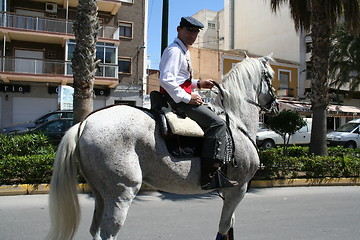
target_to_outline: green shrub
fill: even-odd
[[[274,178],[290,178],[305,177],[309,178],[328,177],[356,177],[360,176],[360,149],[352,149],[340,147],[329,148],[329,156],[318,156],[308,155],[308,147],[293,146],[288,148],[288,155],[284,156],[282,148],[276,148],[260,151],[261,171],[263,171],[263,178],[269,179]]]
[[[24,183],[31,184],[48,183],[51,177],[51,176],[55,154],[55,148],[49,141],[45,135],[32,133],[33,134],[17,135],[0,135],[0,185],[9,184],[19,184]]]
[[[22,183],[31,184],[36,184],[49,183],[51,178],[53,167],[53,162],[55,157],[55,153],[50,154],[35,155],[19,156],[9,155],[3,156],[0,160],[0,185],[17,184],[24,184]]]
[[[56,147],[51,144],[46,136],[40,133],[31,133],[33,134],[19,135],[0,135],[0,185],[23,184],[41,184],[50,183],[53,170],[53,164],[56,153]],[[85,182],[85,181],[80,172],[78,167],[78,176],[79,182]]]
[[[53,152],[55,147],[50,143],[48,137],[42,134],[30,133],[32,134],[18,135],[10,135],[0,134],[0,156],[3,156],[11,154],[13,155],[22,156],[36,154],[42,154],[46,153]]]

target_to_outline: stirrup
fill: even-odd
[[[227,187],[233,187],[238,185],[238,183],[237,181],[229,180],[220,170],[216,170],[212,177],[210,182],[200,187],[204,190],[219,189]]]

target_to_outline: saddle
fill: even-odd
[[[171,155],[180,158],[184,158],[200,156],[203,140],[203,133],[202,129],[198,126],[196,122],[187,117],[179,116],[171,107],[167,102],[163,94],[157,91],[152,91],[150,94],[151,110],[155,117],[158,127],[159,125],[160,134],[165,140],[166,145]],[[187,125],[187,127],[183,126]],[[191,129],[193,130],[186,130]]]
[[[154,114],[157,123],[160,129],[161,136],[165,139],[165,142],[169,151],[173,156],[181,158],[200,156],[203,140],[204,133],[200,126],[196,122],[189,118],[182,112],[179,113],[168,104],[164,95],[157,91],[153,91],[150,93],[151,109]],[[232,147],[233,145],[231,135],[227,131],[227,137],[225,163],[230,162],[232,157]]]

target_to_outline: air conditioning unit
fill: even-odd
[[[57,13],[57,4],[55,3],[46,3],[45,6],[45,12],[50,13]]]

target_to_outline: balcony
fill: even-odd
[[[0,57],[0,79],[5,82],[9,82],[10,80],[33,81],[35,77],[37,82],[55,82],[66,83],[72,81],[72,73],[71,62],[67,61],[55,61],[27,58]],[[118,82],[118,78],[117,65],[100,64],[99,69],[96,73],[95,83],[99,85],[105,85],[111,87],[115,87]]]
[[[72,29],[74,21],[59,19],[41,17],[37,17],[20,15],[12,13],[4,12],[0,12],[0,31],[6,34],[7,38],[11,40],[11,39],[22,40],[25,38],[33,40],[37,42],[47,41],[48,42],[52,42],[54,41],[45,40],[43,35],[47,35],[49,39],[50,37],[48,34],[56,35],[52,37],[65,39],[69,39],[65,35],[74,35],[73,29]],[[111,26],[106,26],[102,25],[100,29],[98,34],[98,38],[102,38],[102,41],[109,40],[118,44],[119,36],[119,28]],[[39,37],[33,36],[28,36],[29,32],[33,32]],[[60,34],[64,36],[55,36]],[[26,32],[24,35],[24,29]]]
[[[122,2],[126,2],[131,3],[134,1],[132,0],[98,0],[97,3],[99,11],[109,12],[113,15],[115,15],[119,10],[121,6]],[[63,5],[64,9],[66,6],[71,7],[77,7],[78,3],[78,0],[50,0],[52,1],[46,0],[36,0],[34,1],[41,2],[45,2],[43,3],[49,2],[54,3],[59,5]]]

